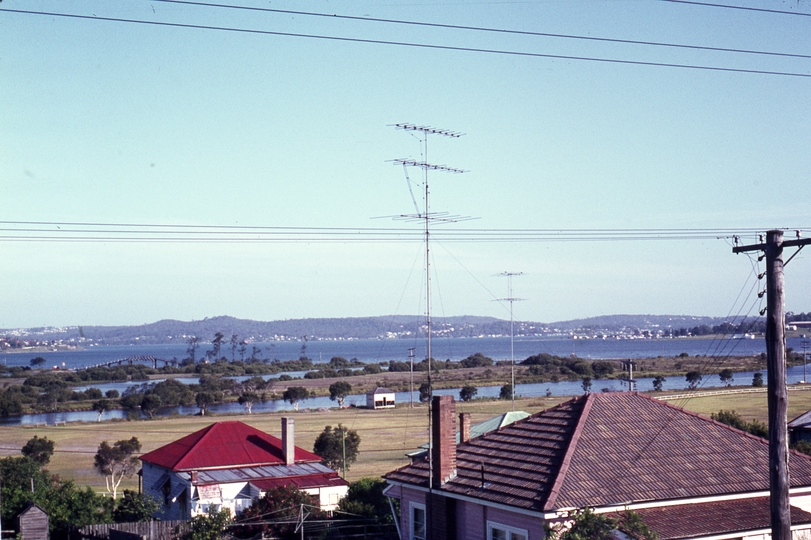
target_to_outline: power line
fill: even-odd
[[[721,72],[811,78],[811,73],[805,73],[724,67],[664,62],[656,62],[596,57],[542,53],[471,47],[456,46],[362,38],[356,38],[263,30],[183,23],[177,23],[85,15],[0,8],[0,12],[4,12],[99,21],[130,23],[166,27],[223,31],[252,34],[325,40],[355,43],[397,46],[461,52],[467,52],[560,60],[567,60],[650,67],[661,67]]]
[[[370,17],[353,16],[323,13],[237,5],[233,5],[187,0],[153,0],[157,2],[250,11],[297,15],[346,20],[404,25],[481,32],[542,37],[612,43],[662,47],[695,50],[788,57],[811,59],[811,55],[742,49],[668,43],[652,41],[611,38],[542,32],[462,25]]]
[[[723,4],[685,0],[663,0],[661,1],[679,4],[695,5],[699,6],[720,8],[738,10],[776,14],[800,16],[811,17],[811,13],[794,12],[764,8],[759,8],[743,6],[738,6]]]
[[[290,227],[250,226],[178,225],[139,223],[115,224],[111,223],[21,221],[0,221],[0,241],[17,242],[128,242],[151,243],[227,243],[241,244],[262,243],[395,243],[424,241],[424,230],[413,228]],[[735,238],[760,233],[767,228],[727,229],[661,229],[657,228],[623,229],[500,229],[465,228],[461,229],[435,229],[432,235],[441,242],[596,242],[675,240],[711,240]],[[810,227],[790,227],[796,230],[806,230]]]

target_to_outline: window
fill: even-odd
[[[527,530],[517,528],[492,522],[488,522],[488,531],[487,540],[528,540],[528,534]]]
[[[425,505],[419,503],[411,502],[411,533],[410,540],[424,540],[427,538],[426,529],[426,514]]]

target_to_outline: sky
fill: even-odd
[[[730,1],[730,7],[644,0],[476,2],[222,0],[218,3],[118,0],[2,0],[0,18],[0,328],[144,324],[163,319],[195,320],[221,315],[260,320],[426,314],[424,224],[391,218],[424,211],[425,173],[391,160],[408,159],[467,171],[429,171],[429,211],[476,219],[429,224],[431,316],[478,315],[509,319],[511,296],[515,319],[548,322],[620,313],[741,317],[765,307],[756,255],[733,255],[733,234],[745,244],[758,243],[758,231],[784,227],[787,238],[810,234],[811,108],[811,2]],[[811,312],[811,258],[802,250],[786,268],[786,310]],[[457,138],[395,128],[398,123],[463,133]],[[515,272],[512,294],[503,272]]]

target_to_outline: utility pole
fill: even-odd
[[[802,343],[803,351],[804,367],[803,384],[807,383],[806,373],[807,355],[807,351],[810,343],[808,340],[804,340],[800,343]]]
[[[412,347],[408,349],[410,365],[410,408],[414,408],[413,395],[414,391],[413,380],[413,364],[415,352],[415,348]]]
[[[769,465],[771,528],[772,540],[791,540],[790,497],[789,499],[790,476],[788,457],[786,368],[785,357],[785,320],[784,267],[794,255],[784,264],[783,259],[783,247],[799,247],[798,251],[807,244],[811,243],[811,239],[800,239],[798,231],[796,240],[784,241],[782,230],[772,230],[767,232],[765,244],[762,236],[759,244],[742,246],[737,246],[738,237],[732,253],[756,251],[765,251],[767,284],[766,333],[767,367],[768,375]]]
[[[514,349],[514,327],[513,304],[516,301],[522,301],[523,299],[513,297],[512,280],[513,276],[519,276],[524,274],[521,272],[504,272],[498,275],[505,276],[508,278],[508,298],[498,299],[501,301],[509,301],[510,305],[510,341],[511,363],[511,388],[512,410],[515,411],[515,372]]]
[[[629,375],[628,374],[628,379],[624,379],[629,383],[629,391],[632,392],[634,391],[636,381],[633,377],[633,370],[637,363],[630,360],[622,361],[623,369],[628,371]]]

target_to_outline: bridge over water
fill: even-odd
[[[136,356],[133,356],[126,358],[114,360],[108,362],[96,364],[91,366],[86,366],[84,369],[99,367],[109,367],[117,365],[131,365],[135,363],[143,363],[150,364],[152,368],[157,369],[159,362],[162,362],[164,366],[175,365],[173,366],[179,365],[179,361],[175,359],[168,359],[158,358],[154,356],[149,356],[140,355]]]

